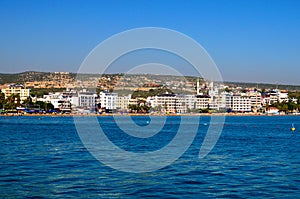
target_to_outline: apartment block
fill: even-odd
[[[251,112],[252,108],[251,110],[251,101],[249,97],[248,96],[244,96],[240,94],[235,94],[231,96],[231,105],[232,111],[237,112]]]
[[[89,92],[79,92],[78,95],[78,105],[79,107],[90,108],[94,108],[96,106],[96,102],[95,100],[97,95],[95,93]]]
[[[110,110],[116,110],[117,108],[117,101],[118,95],[117,93],[105,92],[100,92],[99,95],[99,101],[101,105],[101,109],[102,108]]]
[[[5,98],[7,98],[14,94],[20,96],[20,100],[22,104],[23,102],[23,101],[27,99],[30,95],[30,89],[27,89],[24,85],[18,84],[12,84],[8,86],[8,87],[1,90],[5,95]]]
[[[130,104],[131,95],[127,95],[129,96],[118,96],[117,99],[117,109],[123,110],[127,110],[128,108],[129,102]]]

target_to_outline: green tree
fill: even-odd
[[[130,110],[130,112],[137,112],[138,110],[138,106],[135,104],[129,104],[128,107]]]
[[[288,105],[288,109],[290,112],[296,110],[297,108],[297,104],[293,103],[295,102],[290,101],[286,104]]]
[[[0,108],[2,109],[6,103],[5,95],[0,89]]]
[[[41,101],[36,101],[38,102],[34,103],[34,106],[38,106],[41,110],[49,111],[47,110],[54,110],[54,105],[52,103],[48,103]]]
[[[200,109],[200,111],[198,112],[203,113],[210,113],[210,109],[208,108],[204,109]]]
[[[285,112],[285,113],[288,112],[289,108],[288,104],[284,103],[281,108],[281,110]]]
[[[30,106],[34,105],[33,104],[31,97],[28,97],[27,99],[23,101],[23,105],[27,107]]]
[[[149,111],[151,107],[146,105],[131,104],[127,107],[130,109],[130,112],[139,113],[145,113],[149,112]]]
[[[46,111],[50,110],[54,110],[54,105],[51,103],[46,103],[45,111],[46,109]]]
[[[162,106],[160,105],[157,106],[149,109],[154,112],[158,112],[162,111]]]
[[[146,113],[148,113],[151,107],[146,105],[142,105],[140,106],[141,108],[141,112]]]
[[[8,98],[7,96],[6,103],[4,106],[4,108],[9,109],[16,109],[16,107],[20,106],[20,98],[19,94],[14,94],[10,95]]]
[[[232,91],[227,87],[224,89],[224,91],[229,93],[230,92]]]

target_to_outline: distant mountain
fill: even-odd
[[[12,74],[0,73],[0,85],[11,83],[20,83],[22,84],[26,82],[41,81],[58,81],[62,78],[75,79],[77,75],[76,73],[68,73],[48,72],[27,71],[25,72]],[[235,82],[224,82],[224,84],[233,87],[252,88],[257,87],[261,89],[266,89],[277,88],[283,90],[293,90],[300,91],[300,85],[282,85],[259,83],[260,84],[255,83]],[[146,74],[142,74],[132,75],[128,74],[125,76],[146,76],[155,79],[163,78],[164,79],[173,78],[177,78],[170,75],[158,75]],[[80,74],[79,76],[84,79],[88,79],[92,77],[100,77],[100,74]],[[186,78],[188,81],[192,81],[197,82],[198,77],[187,76]],[[108,74],[103,76],[112,77],[123,75],[121,74]]]

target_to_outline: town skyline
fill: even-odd
[[[8,84],[4,85],[0,92],[0,104],[2,108],[1,114],[45,114],[47,113],[54,114],[58,113],[63,114],[102,114],[109,113],[126,114],[131,113],[136,114],[140,113],[145,114],[177,114],[218,113],[223,114],[230,113],[255,114],[253,115],[270,114],[299,114],[299,107],[300,93],[296,91],[284,90],[276,88],[263,88],[225,84],[218,82],[213,82],[198,78],[189,78],[174,76],[144,75],[130,75],[126,76],[116,75],[105,75],[101,76],[89,75],[85,75],[80,78],[75,80],[68,72],[47,73],[48,76],[40,76],[37,81],[33,77],[34,73],[27,74],[30,81],[23,84]]]

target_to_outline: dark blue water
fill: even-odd
[[[209,124],[210,117],[201,117],[198,133],[193,143],[183,156],[169,166],[154,172],[146,173],[127,173],[112,169],[98,161],[89,153],[82,143],[77,133],[72,117],[0,117],[0,198],[24,198],[29,197],[52,198],[135,198],[146,197],[177,198],[213,198],[217,197],[234,198],[256,197],[299,198],[300,188],[300,117],[295,116],[263,117],[227,117],[222,134],[217,144],[208,156],[202,159],[198,158],[199,150]],[[146,139],[136,138],[131,138],[120,131],[112,117],[98,117],[103,129],[108,129],[107,136],[117,145],[126,150],[134,151],[157,150],[172,140],[176,133],[181,117],[170,117],[161,133],[155,137]],[[143,126],[148,117],[135,117],[136,123]],[[292,122],[297,129],[293,134],[290,130]]]

